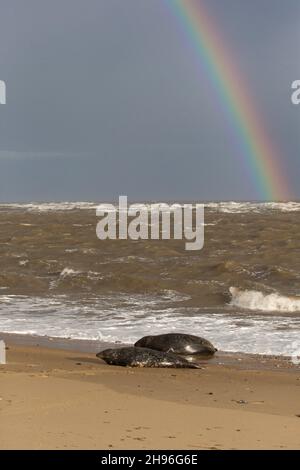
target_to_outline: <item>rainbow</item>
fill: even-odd
[[[206,71],[209,79],[217,93],[228,117],[233,130],[237,136],[243,162],[249,173],[261,200],[288,200],[290,195],[289,184],[283,171],[280,167],[280,157],[266,131],[266,125],[262,122],[259,111],[253,106],[254,99],[249,97],[248,87],[237,66],[221,35],[219,29],[209,16],[205,8],[203,0],[165,0],[168,7],[178,19],[191,45],[194,49],[197,57]]]

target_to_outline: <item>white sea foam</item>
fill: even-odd
[[[20,260],[19,263],[20,266],[26,266],[29,262],[29,260],[27,259],[23,260]]]
[[[170,291],[161,296],[119,294],[105,295],[99,295],[85,303],[75,299],[71,300],[64,296],[58,296],[45,298],[20,296],[0,295],[0,328],[2,332],[66,338],[94,340],[101,341],[132,343],[144,335],[172,332],[184,332],[203,336],[212,341],[219,350],[237,352],[291,356],[300,350],[300,317],[257,315],[249,315],[245,316],[231,311],[227,313],[217,313],[207,309],[185,308],[170,308]]]
[[[249,213],[247,212],[259,213],[272,210],[272,211],[289,212],[295,212],[300,211],[300,203],[291,201],[287,202],[259,202],[261,203],[253,202],[240,202],[230,201],[228,202],[220,202],[216,203],[212,202],[206,204],[206,207],[218,212],[229,213]]]
[[[257,311],[290,313],[295,312],[300,312],[300,297],[292,296],[283,296],[276,293],[266,294],[258,291],[252,290],[241,290],[235,287],[231,287],[230,292],[232,296],[231,305],[237,307],[250,310]]]
[[[90,271],[88,271],[87,276],[87,278],[93,281],[95,281],[105,279],[105,276],[98,272]]]
[[[69,268],[64,268],[60,275],[63,278],[69,277],[73,277],[81,273],[82,272]]]
[[[293,201],[285,202],[241,202],[230,201],[226,202],[211,202],[205,203],[206,208],[217,212],[230,213],[249,213],[247,212],[260,213],[266,211],[295,212],[300,211],[300,202]],[[58,211],[87,210],[96,210],[99,204],[98,202],[89,202],[53,202],[37,203],[33,202],[29,203],[10,203],[0,204],[0,210],[22,210],[30,212],[36,212],[41,213],[45,212]],[[159,202],[158,202],[158,204],[164,204]],[[145,205],[149,206],[151,205],[147,204]]]
[[[96,210],[98,204],[94,202],[52,202],[38,203],[33,202],[29,203],[14,203],[0,204],[0,210],[8,210],[12,209],[23,210],[30,212],[43,212],[60,211],[83,210]]]

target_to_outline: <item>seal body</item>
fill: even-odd
[[[209,356],[214,354],[217,350],[210,342],[203,338],[197,336],[178,333],[170,333],[168,334],[164,334],[153,336],[145,336],[135,343],[135,347],[149,348],[155,350],[169,353],[170,352],[175,354],[187,356],[198,355],[205,355]]]
[[[167,353],[146,348],[134,347],[125,347],[123,348],[109,349],[99,352],[96,356],[104,361],[108,364],[129,367],[140,367],[173,368],[187,368],[200,369],[201,367],[182,358],[172,353]]]

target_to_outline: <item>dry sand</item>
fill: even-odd
[[[92,354],[34,346],[9,345],[7,353],[8,364],[0,367],[0,449],[237,449],[300,449],[300,401],[300,369],[281,370],[271,361],[269,369],[262,369],[260,365],[245,369],[241,365],[219,365],[213,362],[207,362],[202,370],[162,369],[132,369],[110,366],[102,363]]]

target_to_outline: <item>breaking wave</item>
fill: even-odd
[[[232,297],[230,305],[238,307],[245,309],[252,310],[268,312],[280,312],[285,313],[300,312],[300,297],[294,296],[282,296],[276,293],[266,294],[258,291],[252,290],[241,290],[236,287],[230,287],[230,293]]]

